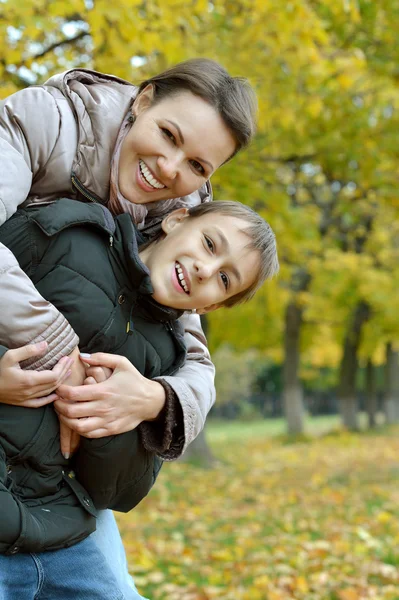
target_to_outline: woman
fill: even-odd
[[[245,80],[232,78],[217,63],[204,59],[196,59],[176,66],[145,82],[138,88],[117,78],[83,70],[73,70],[50,79],[45,85],[20,91],[0,103],[0,150],[2,156],[0,186],[0,223],[5,222],[23,202],[47,202],[63,196],[105,203],[113,213],[129,212],[140,227],[155,231],[163,215],[174,208],[194,205],[211,199],[210,177],[214,171],[248,143],[254,132],[255,99]],[[184,322],[188,355],[186,364],[176,376],[150,381],[139,375],[131,365],[126,369],[114,362],[115,372],[105,383],[75,388],[59,387],[62,399],[56,406],[64,423],[88,438],[129,431],[144,420],[146,443],[166,459],[177,458],[199,432],[214,399],[213,368],[197,316],[188,316]],[[2,274],[2,294],[0,299],[2,358],[0,362],[0,401],[27,406],[40,406],[57,398],[53,392],[72,367],[66,357],[77,347],[78,339],[68,322],[38,294],[9,251],[0,246],[0,266]],[[109,562],[118,555],[109,538],[105,548]],[[98,536],[114,523],[106,512],[107,523],[99,523]],[[20,371],[18,363],[23,359],[30,373]],[[12,338],[20,348],[6,352]],[[45,348],[36,346],[44,340]]]

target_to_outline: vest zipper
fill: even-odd
[[[89,192],[77,178],[74,174],[73,174],[71,178],[73,186],[77,188],[78,191],[86,198],[91,202],[93,202],[97,203],[100,201],[96,197]]]

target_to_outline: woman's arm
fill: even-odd
[[[59,138],[61,123],[60,110],[52,95],[39,86],[19,91],[0,102],[0,225],[7,221],[30,194],[32,183],[46,177],[49,161],[55,155],[66,154],[66,149],[61,147]],[[1,280],[0,311],[1,318],[0,329],[0,344],[6,348],[15,348],[43,341],[47,341],[47,352],[38,359],[34,357],[24,366],[30,369],[51,369],[61,357],[69,354],[77,344],[78,338],[64,317],[48,302],[39,294],[29,279],[22,271],[13,253],[4,246],[3,238],[0,243],[0,276]],[[69,140],[73,153],[74,138],[72,125]]]

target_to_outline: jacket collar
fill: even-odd
[[[138,292],[138,302],[143,310],[153,319],[157,321],[166,322],[176,320],[182,315],[184,311],[165,306],[152,299],[153,287],[151,283],[150,272],[139,256],[139,246],[146,241],[145,237],[140,233],[133,223],[131,217],[127,213],[122,215],[118,215],[115,219],[116,226],[114,247],[117,252],[123,252],[123,261],[128,271],[128,277],[134,290]]]
[[[51,204],[39,207],[32,204],[31,211],[31,218],[47,236],[52,236],[69,227],[81,225],[94,227],[104,232],[114,249],[112,256],[116,260],[118,267],[124,271],[133,291],[138,293],[138,301],[142,309],[154,320],[164,322],[178,319],[184,312],[160,304],[152,298],[153,289],[149,270],[139,258],[139,246],[148,239],[138,231],[129,214],[123,214],[114,218],[106,207],[100,204],[90,204],[68,199],[61,199]]]

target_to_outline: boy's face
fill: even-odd
[[[254,282],[258,274],[260,257],[258,252],[247,248],[249,240],[245,230],[248,225],[245,221],[218,213],[209,213],[200,217],[190,218],[186,209],[180,209],[168,215],[164,220],[162,225],[165,237],[150,246],[140,253],[140,257],[149,269],[154,290],[153,297],[161,304],[183,310],[196,309],[200,314],[216,309],[229,298],[249,288]]]

